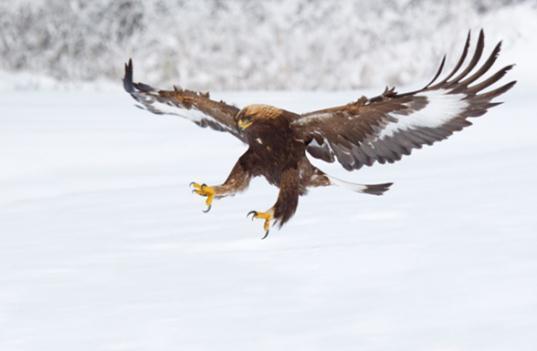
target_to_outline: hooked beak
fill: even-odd
[[[238,122],[238,126],[242,131],[248,128],[253,122],[254,121],[249,121],[239,120]]]

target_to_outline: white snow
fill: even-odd
[[[314,163],[339,178],[360,183],[396,182],[383,197],[366,196],[336,187],[312,190],[301,201],[296,216],[280,231],[274,229],[268,239],[261,242],[262,222],[245,219],[248,211],[270,208],[278,191],[256,178],[246,193],[214,203],[211,213],[203,214],[203,199],[191,193],[188,184],[194,180],[210,184],[223,181],[245,147],[233,136],[198,127],[180,118],[154,115],[135,108],[127,93],[7,92],[0,96],[0,161],[0,351],[70,350],[438,350],[537,350],[537,189],[535,84],[528,80],[503,97],[505,103],[475,121],[475,125],[441,143],[421,150],[393,165],[368,168],[350,174],[336,164]],[[269,93],[212,94],[240,106],[260,101],[300,112],[351,102],[362,93]]]

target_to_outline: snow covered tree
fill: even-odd
[[[0,70],[11,72],[26,72],[48,76],[61,81],[90,81],[100,79],[116,80],[121,78],[123,62],[133,56],[137,72],[156,84],[169,84],[176,82],[186,87],[206,90],[245,89],[348,89],[388,84],[404,84],[429,76],[444,52],[458,50],[467,30],[485,26],[488,18],[517,7],[533,12],[537,19],[537,6],[534,1],[514,0],[494,0],[433,2],[422,0],[353,1],[275,0],[261,2],[209,0],[198,1],[176,0],[93,0],[57,0],[37,1],[21,0],[16,2],[0,1]],[[506,27],[486,28],[488,34],[495,30],[505,36]]]

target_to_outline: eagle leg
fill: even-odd
[[[251,215],[252,215],[252,221],[256,218],[265,220],[264,221],[264,223],[263,227],[265,231],[265,232],[264,236],[260,239],[266,239],[264,238],[268,237],[270,231],[271,221],[272,220],[274,215],[274,211],[272,207],[271,209],[265,212],[251,211],[247,214],[247,217]]]
[[[252,215],[252,220],[255,218],[264,219],[264,226],[265,234],[262,239],[264,239],[268,236],[272,221],[280,227],[292,217],[296,210],[301,190],[299,182],[299,174],[297,168],[290,168],[282,172],[279,187],[280,189],[276,203],[268,211],[264,212],[250,211],[247,216]]]
[[[206,202],[207,208],[202,212],[206,213],[210,211],[214,199],[233,195],[246,189],[251,179],[251,173],[243,164],[244,154],[235,165],[225,182],[223,184],[211,186],[194,182],[189,184],[193,188],[192,192],[206,197],[205,204]]]
[[[205,204],[206,202],[207,208],[202,212],[206,213],[210,211],[216,192],[214,188],[205,184],[200,184],[195,182],[191,182],[190,185],[193,189],[192,192],[202,196],[206,196]]]

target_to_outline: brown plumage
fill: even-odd
[[[223,102],[211,100],[208,93],[201,93],[175,88],[169,91],[157,90],[145,84],[132,82],[132,61],[125,66],[124,87],[142,108],[158,114],[174,114],[190,119],[200,126],[229,132],[250,146],[247,151],[240,157],[225,182],[216,186],[194,183],[194,192],[207,197],[206,202],[209,210],[214,198],[225,197],[246,189],[252,177],[263,176],[272,184],[281,188],[275,205],[265,212],[252,211],[253,216],[265,220],[266,235],[272,219],[281,226],[293,216],[298,205],[298,198],[306,193],[307,188],[320,186],[337,185],[359,192],[381,195],[390,187],[391,183],[368,185],[353,184],[328,176],[309,162],[305,153],[328,162],[338,161],[346,170],[358,169],[364,165],[370,166],[375,163],[393,163],[417,148],[442,140],[471,124],[469,118],[481,116],[491,107],[501,103],[491,101],[514,86],[514,81],[483,92],[499,80],[511,69],[512,65],[503,68],[491,75],[486,75],[499,55],[501,43],[497,44],[488,58],[479,67],[484,48],[484,35],[481,31],[473,54],[466,65],[470,43],[469,33],[461,56],[453,69],[442,80],[438,81],[445,64],[445,56],[433,79],[423,88],[416,91],[400,94],[393,88],[385,90],[382,95],[369,99],[364,97],[345,105],[302,114],[298,114],[268,105],[250,105],[240,110]]]

